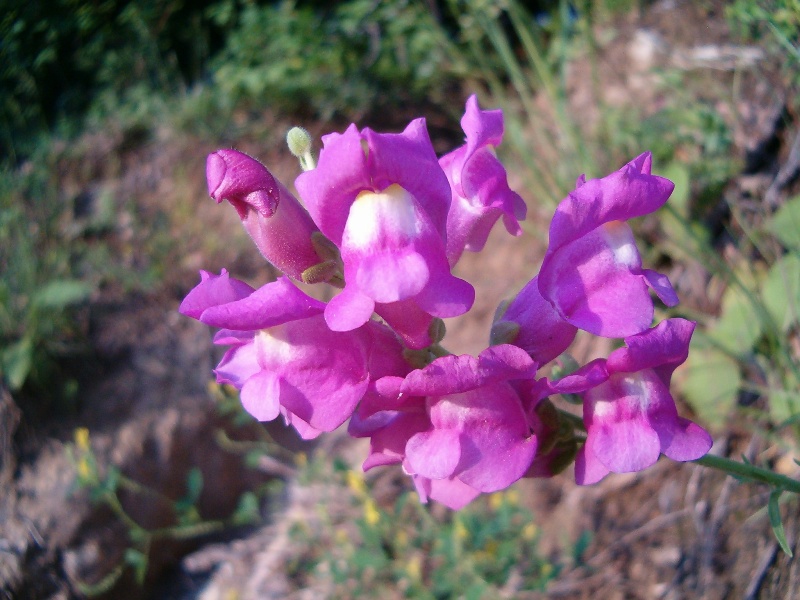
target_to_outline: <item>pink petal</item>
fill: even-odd
[[[434,316],[442,318],[448,318],[458,316],[468,312],[474,303],[475,291],[472,285],[465,281],[451,275],[448,271],[444,272],[440,271],[431,277],[428,284],[415,298],[416,303],[425,311]]]
[[[565,244],[573,241],[585,235],[602,224],[613,221],[624,221],[653,212],[665,203],[674,188],[674,184],[665,178],[650,175],[649,170],[652,160],[649,152],[641,155],[617,171],[601,179],[594,179],[586,181],[572,192],[559,204],[550,227],[550,250],[555,251]]]
[[[429,273],[425,259],[417,253],[410,249],[398,252],[383,252],[365,257],[357,267],[356,283],[360,292],[373,298],[375,302],[388,303],[400,301],[417,295],[424,287],[428,281]]]
[[[295,181],[295,187],[306,205],[314,221],[328,238],[336,244],[340,245],[350,207],[359,192],[372,188],[370,174],[367,167],[367,158],[361,143],[362,137],[355,125],[350,125],[343,134],[330,135],[323,137],[324,145],[316,168],[299,175]]]
[[[628,225],[617,224],[612,227],[602,227],[560,248],[558,252],[550,254],[543,265],[539,275],[539,286],[542,296],[550,300],[562,317],[573,325],[596,335],[607,337],[623,337],[641,332],[649,326],[653,317],[653,304],[643,277],[639,273],[641,261]]]
[[[272,327],[286,322],[310,317],[322,313],[325,307],[323,303],[308,296],[292,284],[288,278],[282,277],[276,281],[263,286],[246,297],[239,300],[211,307],[204,311],[200,317],[201,322],[214,327],[222,327],[234,330],[254,330]]]
[[[661,442],[661,451],[671,459],[682,462],[695,460],[705,455],[712,448],[713,440],[707,431],[693,422],[680,417],[671,421],[656,429]]]
[[[599,461],[611,471],[621,473],[640,471],[655,464],[660,454],[660,444],[659,437],[644,418],[631,418],[617,421],[611,426],[600,426],[597,430],[592,432],[594,439],[594,451]]]
[[[406,446],[406,458],[411,468],[415,474],[432,479],[443,479],[452,475],[458,464],[461,456],[460,435],[458,431],[446,429],[434,429],[434,430],[418,433],[410,438]]]
[[[447,214],[450,203],[450,188],[447,178],[441,168],[428,135],[424,119],[416,119],[409,124],[401,134],[379,134],[366,127],[363,133],[369,147],[368,160],[372,182],[376,189],[381,190],[392,184],[397,184],[417,199],[441,239],[445,239]]]
[[[589,439],[577,453],[574,467],[576,484],[581,485],[591,485],[600,481],[611,472],[597,458],[591,448]]]
[[[458,479],[440,479],[429,481],[429,490],[427,493],[428,497],[441,503],[453,510],[459,510],[468,504],[477,497],[481,492],[464,483]]]
[[[679,298],[667,276],[645,268],[642,273],[648,286],[652,289],[665,305],[672,307],[679,305]]]
[[[679,318],[671,318],[663,321],[653,328],[625,339],[627,346],[616,350],[609,355],[607,363],[609,370],[613,372],[634,372],[646,369],[653,368],[666,386],[669,386],[670,377],[675,368],[684,362],[688,356],[690,342],[695,326],[694,322]]]
[[[392,303],[380,304],[375,305],[375,311],[403,340],[408,347],[414,349],[420,349],[425,348],[431,344],[429,329],[433,321],[433,316],[420,308],[414,299],[410,299]]]
[[[260,371],[245,381],[241,389],[240,396],[242,404],[247,412],[260,421],[270,421],[276,418],[280,413],[280,404],[279,400],[281,395],[279,378],[273,373],[265,371]]]
[[[201,270],[201,282],[186,295],[179,308],[180,313],[199,320],[203,312],[210,308],[239,300],[248,296],[255,290],[246,283],[230,277],[227,271],[223,268],[219,276]]]
[[[359,292],[352,286],[347,286],[339,295],[334,297],[325,307],[324,312],[326,322],[333,331],[348,331],[358,328],[369,320],[375,308],[375,303],[371,298]]]
[[[569,347],[577,332],[577,328],[562,318],[549,302],[544,299],[539,291],[537,275],[518,294],[495,324],[504,323],[515,323],[520,327],[513,344],[523,349],[540,365],[545,365],[557,357]]]

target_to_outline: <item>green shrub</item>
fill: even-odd
[[[227,38],[226,48],[212,61],[214,85],[224,104],[229,107],[242,103],[255,108],[275,106],[291,110],[307,110],[327,118],[336,113],[352,116],[376,106],[399,106],[402,102],[441,92],[447,79],[447,40],[430,13],[421,3],[405,0],[378,2],[367,0],[349,0],[326,13],[290,1],[264,6],[250,4],[244,7],[237,25]],[[232,11],[223,9],[224,3],[216,6],[218,23],[223,24],[231,17]]]

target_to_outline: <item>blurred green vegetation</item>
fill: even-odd
[[[73,433],[74,442],[65,448],[75,473],[73,493],[83,493],[91,503],[104,505],[125,528],[127,535],[124,552],[119,563],[96,582],[77,582],[77,587],[82,594],[89,598],[120,591],[119,583],[126,571],[131,572],[142,594],[153,578],[151,559],[155,548],[166,540],[190,540],[204,537],[227,530],[255,525],[263,521],[262,508],[275,485],[282,486],[282,481],[276,480],[261,486],[257,490],[244,492],[239,498],[233,511],[224,519],[207,519],[201,514],[200,501],[204,486],[203,471],[197,466],[189,468],[185,475],[185,492],[182,497],[174,499],[157,490],[127,476],[114,464],[101,466],[92,446],[89,429],[77,428]],[[141,524],[129,514],[132,496],[139,501],[157,504],[171,517],[172,523],[161,527],[148,527]],[[232,442],[221,427],[217,432],[217,439],[224,439],[230,448],[223,449],[236,451],[238,446],[259,446],[262,452],[267,452],[276,446],[271,441],[256,443]],[[210,392],[220,402],[221,414],[231,416],[237,412],[223,409],[230,400],[219,386],[213,385]],[[238,413],[244,412],[239,406]]]
[[[468,598],[478,600],[544,590],[563,568],[579,563],[590,539],[587,535],[580,536],[576,544],[563,540],[567,546],[556,561],[540,550],[541,532],[533,513],[522,500],[520,492],[514,489],[480,497],[456,513],[435,505],[421,505],[414,493],[379,499],[383,487],[375,481],[368,483],[363,473],[351,470],[343,463],[320,455],[301,468],[300,480],[315,489],[325,510],[316,512],[310,520],[297,520],[291,523],[291,549],[284,557],[283,573],[299,589],[327,589],[335,597],[423,598],[427,599]]]
[[[208,113],[224,120],[235,109],[260,109],[268,105],[327,119],[335,114],[353,117],[370,109],[396,108],[409,101],[438,96],[454,81],[447,64],[448,39],[426,4],[409,0],[351,0],[335,3],[304,1],[259,2],[247,0],[143,0],[106,0],[89,4],[75,0],[55,0],[48,3],[1,0],[0,11],[0,159],[20,160],[30,155],[45,134],[74,135],[84,126],[87,115],[96,120],[146,114],[151,106],[163,111],[163,104],[191,93],[202,97]]]

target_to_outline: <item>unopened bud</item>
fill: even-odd
[[[434,318],[430,325],[428,329],[428,333],[431,340],[431,344],[437,344],[442,341],[445,336],[446,332],[446,328],[445,324],[443,320],[439,318]]]
[[[311,243],[321,261],[329,261],[340,262],[340,252],[336,245],[328,239],[325,235],[318,231],[316,231],[311,236]]]
[[[490,344],[491,346],[503,344],[513,344],[516,340],[520,330],[520,326],[518,323],[509,321],[500,321],[493,324],[490,333]]]
[[[314,160],[312,154],[312,146],[313,140],[308,131],[300,127],[293,127],[288,132],[286,138],[287,144],[291,153],[298,158],[304,171],[311,170],[315,168]]]
[[[301,279],[304,283],[313,284],[327,282],[337,275],[341,275],[338,263],[334,261],[325,261],[323,262],[308,268],[303,271],[301,275]]]
[[[312,243],[312,236],[318,229],[309,214],[293,195],[257,160],[243,153],[230,149],[223,149],[209,155],[207,161],[207,180],[209,193],[218,203],[226,199],[235,207],[245,228],[265,258],[288,275],[299,280],[303,271],[325,260],[319,257]]]

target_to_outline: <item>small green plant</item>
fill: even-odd
[[[765,43],[771,53],[781,57],[787,66],[787,71],[793,79],[794,84],[800,84],[800,78],[797,74],[797,68],[800,64],[800,3],[796,0],[737,0],[726,8],[726,15],[733,28],[747,39]]]
[[[294,524],[292,538],[300,552],[287,560],[287,576],[302,586],[313,587],[323,580],[336,597],[439,598],[497,598],[499,593],[512,594],[524,591],[544,591],[549,581],[555,580],[562,567],[539,552],[540,532],[533,513],[521,503],[518,490],[511,490],[482,498],[458,513],[438,511],[419,503],[413,494],[402,492],[393,500],[377,500],[365,483],[364,475],[339,462],[331,468],[326,458],[313,460],[300,471],[314,470],[313,485],[318,486],[323,478],[329,488],[323,495],[338,499],[327,504],[326,526],[318,528],[302,523]]]
[[[0,279],[0,367],[5,384],[15,393],[28,381],[39,389],[45,389],[55,383],[59,393],[67,398],[74,396],[75,382],[60,376],[57,359],[81,351],[82,322],[72,310],[88,300],[94,288],[94,282],[77,274],[74,270],[61,225],[66,211],[58,201],[46,175],[39,171],[17,178],[7,169],[0,176],[0,263],[3,275]]]
[[[132,571],[138,584],[143,585],[148,574],[151,546],[162,539],[186,540],[219,532],[226,528],[251,524],[261,520],[258,496],[253,491],[243,494],[234,513],[225,520],[203,520],[196,506],[203,488],[202,472],[197,468],[190,469],[186,477],[186,492],[183,497],[175,500],[126,476],[115,465],[101,471],[92,449],[88,428],[77,428],[74,434],[74,444],[67,449],[76,473],[76,487],[87,491],[91,502],[105,504],[126,527],[129,545],[124,553],[122,562],[100,580],[94,583],[79,583],[80,592],[90,597],[109,592],[126,570]],[[139,524],[125,509],[119,495],[123,491],[145,499],[155,500],[169,506],[174,514],[174,524],[166,527],[148,528]]]
[[[796,232],[800,229],[800,197],[793,197],[774,214],[762,219],[756,228],[746,230],[747,245],[742,249],[738,260],[729,266],[716,259],[720,280],[728,285],[722,297],[720,316],[709,323],[703,336],[699,337],[690,357],[684,391],[694,406],[709,420],[719,422],[728,414],[743,393],[768,399],[768,414],[760,414],[762,424],[774,427],[779,431],[790,427],[797,444],[797,416],[800,412],[800,361],[796,350],[800,320],[800,241]],[[752,262],[745,257],[756,250],[764,258],[763,262]],[[747,226],[747,219],[733,206],[737,224]],[[714,261],[712,250],[701,247],[702,256]]]

